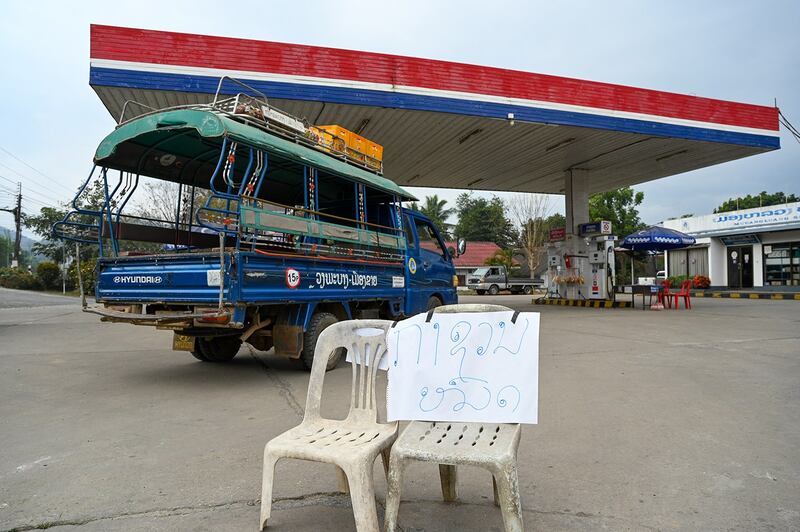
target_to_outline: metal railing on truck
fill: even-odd
[[[193,185],[189,211],[192,215],[188,223],[181,220],[181,183],[175,220],[159,220],[121,213],[139,184],[139,175],[121,172],[117,186],[109,187],[108,168],[100,168],[97,178],[102,179],[105,200],[102,207],[94,209],[79,206],[79,198],[88,187],[98,167],[94,168],[72,202],[73,210],[52,228],[56,236],[85,243],[97,243],[102,257],[104,239],[109,240],[112,255],[119,255],[119,240],[136,240],[174,245],[174,251],[192,251],[198,247],[214,247],[217,233],[226,235],[225,245],[240,248],[242,243],[258,253],[285,253],[359,260],[402,261],[405,244],[404,233],[399,224],[399,215],[392,215],[396,227],[366,222],[365,206],[358,219],[335,216],[308,207],[310,200],[307,196],[304,206],[283,205],[258,198],[269,164],[269,153],[224,137],[218,159],[209,183],[211,191],[202,206],[195,210]],[[183,106],[179,108],[211,110],[270,133],[279,135],[378,173],[380,169],[362,157],[352,158],[352,150],[338,152],[330,146],[321,145],[308,135],[309,129],[305,122],[271,107],[263,93],[237,80],[224,76],[220,80],[211,104]],[[162,111],[128,100],[123,106],[118,125],[128,122],[126,114],[134,105],[148,110],[135,118]],[[227,80],[247,90],[250,94],[240,92],[227,98],[221,96]],[[236,180],[237,154],[240,149],[246,153],[246,168]],[[316,180],[316,170],[304,165],[304,181]],[[364,185],[355,184],[356,190],[365,193]]]

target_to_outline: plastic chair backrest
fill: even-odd
[[[684,280],[681,284],[680,292],[683,294],[688,294],[690,290],[692,287],[692,281],[693,280],[689,279],[688,280]]]
[[[434,309],[434,313],[453,313],[466,312],[464,313],[473,312],[495,312],[512,311],[513,309],[500,305],[486,304],[454,304],[452,305],[439,306]]]
[[[393,322],[388,320],[350,320],[332,324],[320,334],[316,345],[308,389],[304,421],[321,419],[320,411],[323,383],[326,372],[326,367],[329,356],[336,348],[346,348],[352,360],[351,404],[347,419],[362,422],[377,422],[377,407],[375,383],[379,362],[387,352],[386,339],[386,332]]]
[[[670,294],[671,282],[666,279],[662,281],[663,291],[664,294]]]

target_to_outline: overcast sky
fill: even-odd
[[[9,205],[14,182],[22,180],[26,212],[36,211],[43,204],[66,200],[90,168],[94,148],[115,124],[89,86],[89,23],[96,23],[317,45],[432,58],[552,74],[772,106],[775,99],[785,115],[800,129],[800,2],[679,1],[581,2],[432,2],[295,1],[177,2],[130,2],[4,2],[0,22],[0,49],[3,69],[0,84],[0,208]],[[800,145],[783,130],[781,150],[647,183],[637,188],[646,193],[640,210],[643,220],[650,223],[686,213],[706,214],[728,197],[767,190],[800,193]],[[451,200],[458,192],[412,189],[420,197],[436,192]],[[10,227],[14,223],[10,214],[0,212],[0,225]],[[553,204],[563,212],[563,199],[558,197]]]

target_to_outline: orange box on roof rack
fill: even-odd
[[[373,168],[380,169],[382,165],[383,146],[353,132],[339,125],[323,125],[312,128],[317,130],[321,138],[323,144],[336,151],[344,151],[349,157],[362,162]]]

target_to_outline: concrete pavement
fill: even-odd
[[[695,300],[693,311],[602,310],[531,305],[529,296],[466,297],[464,301],[493,302],[542,313],[540,425],[525,427],[519,455],[521,487],[527,530],[800,530],[800,317],[796,301]],[[187,353],[170,352],[170,333],[142,327],[106,324],[79,311],[77,300],[0,290],[0,530],[253,530],[257,527],[262,452],[265,441],[300,422],[308,377],[298,363],[244,348],[230,365],[199,363]],[[491,478],[481,470],[460,469],[459,504],[441,503],[436,467],[411,466],[399,517],[405,530],[502,530],[500,512],[491,504]],[[348,497],[335,494],[335,477],[331,466],[283,460],[276,470],[274,530],[352,530],[354,526]],[[344,365],[327,375],[324,402],[329,416],[344,416],[351,372]],[[385,490],[382,468],[375,464],[376,491],[382,504]]]

